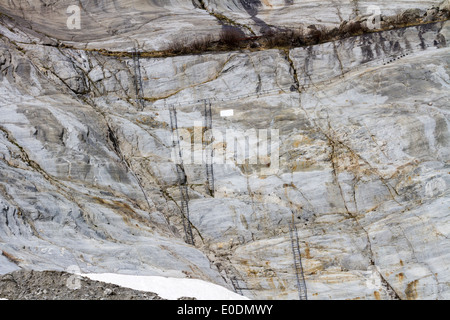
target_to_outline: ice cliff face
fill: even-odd
[[[177,37],[220,33],[226,17],[248,34],[259,34],[264,26],[321,22],[333,24],[354,14],[355,2],[284,1],[79,1],[82,12],[82,30],[69,30],[66,26],[68,1],[0,1],[0,250],[0,274],[23,268],[39,270],[65,270],[76,265],[85,273],[107,272],[199,278],[229,287],[232,275],[240,275],[249,297],[264,299],[297,299],[297,294],[287,222],[295,216],[310,299],[449,299],[449,194],[450,176],[449,83],[450,23],[444,22],[375,33],[309,47],[216,53],[140,59],[145,107],[142,111],[135,103],[134,62],[128,54],[102,55],[100,49],[122,52],[129,51],[136,45],[145,51],[161,48]],[[177,107],[178,127],[193,136],[203,130],[204,106],[200,99],[211,99],[213,128],[220,132],[248,132],[252,130],[276,130],[279,135],[279,165],[268,171],[264,166],[238,163],[225,151],[226,164],[215,164],[215,196],[207,191],[205,165],[185,163],[190,199],[189,206],[196,247],[184,243],[168,104]],[[426,9],[436,1],[401,1],[401,7]],[[213,145],[219,155],[226,143],[216,136]],[[233,117],[220,116],[225,110],[233,110]],[[376,2],[358,1],[360,8]],[[193,150],[193,158],[202,154],[202,149]],[[250,139],[250,151],[257,147]]]

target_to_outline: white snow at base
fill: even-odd
[[[156,293],[162,298],[170,300],[175,300],[182,297],[193,297],[199,300],[250,300],[221,286],[204,281],[195,279],[171,278],[155,276],[141,276],[114,274],[80,274],[82,276],[98,281],[109,283],[136,290]]]

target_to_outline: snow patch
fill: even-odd
[[[221,286],[204,281],[195,279],[173,278],[154,276],[139,276],[115,274],[82,274],[82,276],[98,281],[109,283],[136,290],[156,293],[164,299],[175,300],[182,297],[193,297],[199,300],[250,300]]]

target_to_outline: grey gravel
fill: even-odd
[[[42,271],[44,272],[20,270],[15,272],[4,275],[0,277],[0,298],[11,300],[165,300],[155,293],[139,291],[93,280],[83,277],[64,272],[52,271]]]

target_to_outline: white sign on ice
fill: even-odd
[[[234,115],[234,110],[222,110],[220,114],[221,114],[222,117],[230,117]]]

